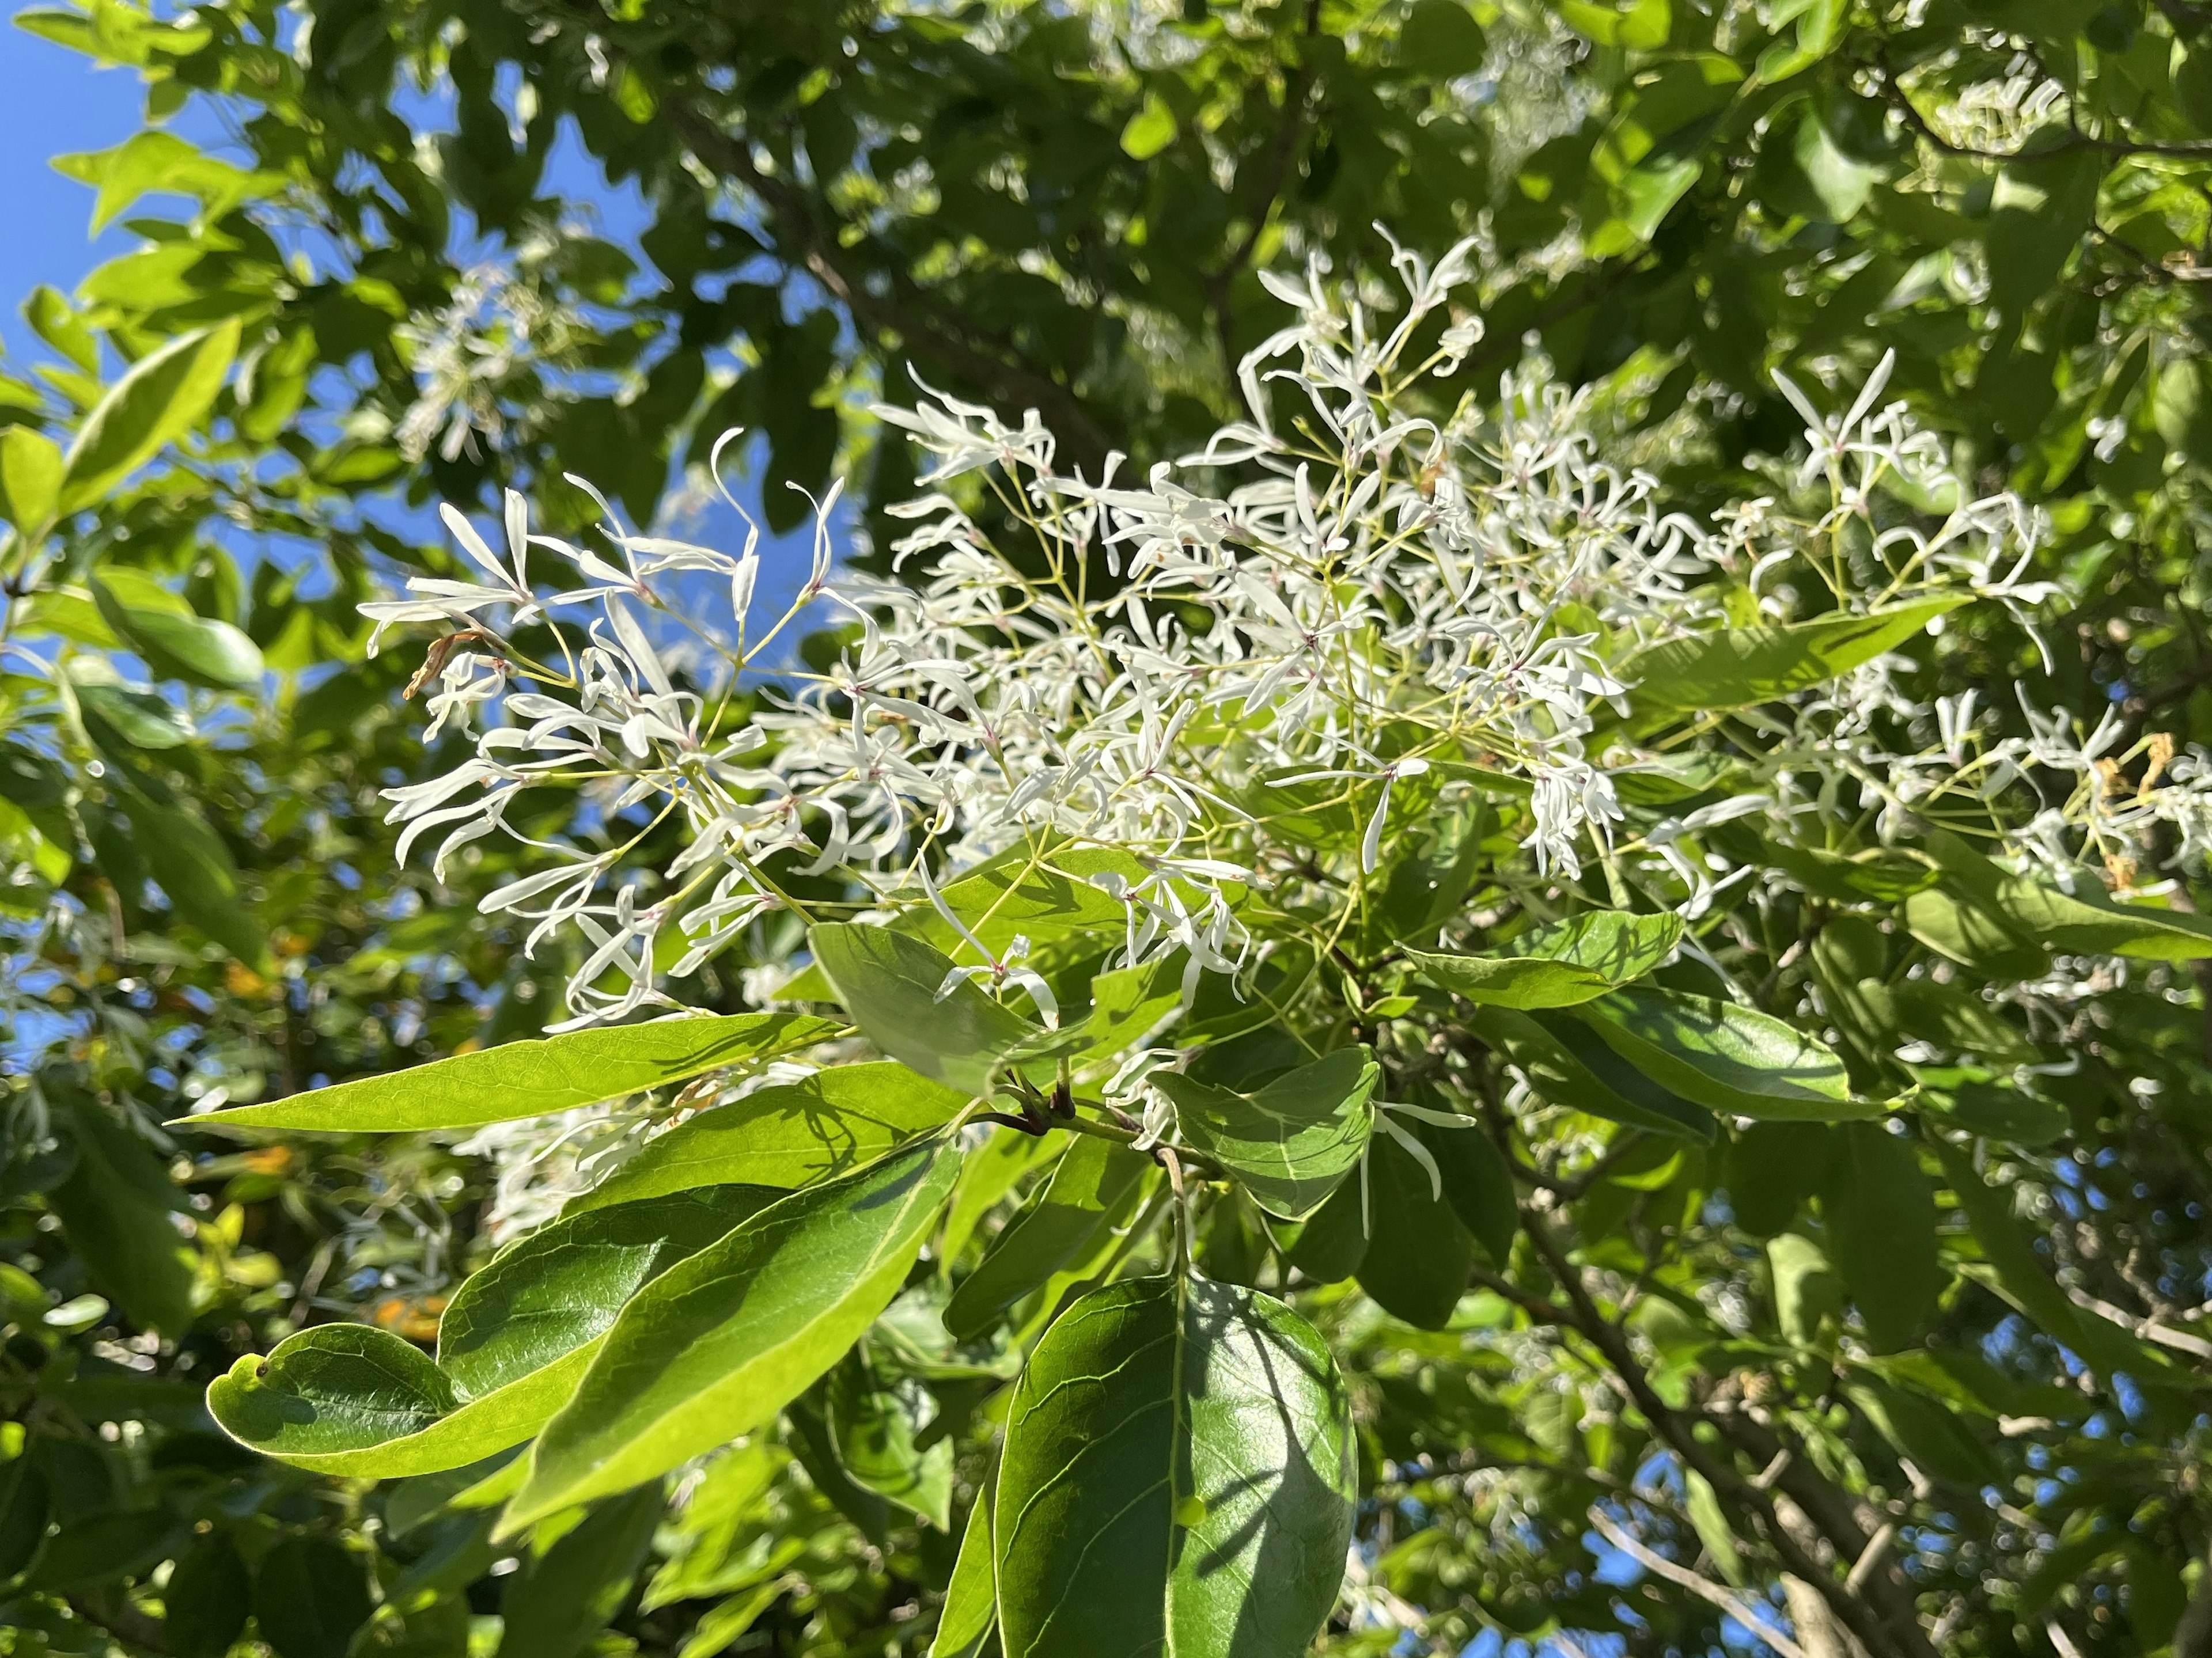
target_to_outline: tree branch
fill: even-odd
[[[1597,1348],[1648,1422],[1684,1462],[1759,1521],[1767,1541],[1789,1572],[1814,1586],[1835,1617],[1872,1654],[1893,1653],[1903,1658],[1938,1658],[1916,1619],[1909,1631],[1892,1628],[1866,1601],[1849,1592],[1784,1524],[1771,1497],[1700,1444],[1682,1418],[1655,1393],[1622,1332],[1604,1317],[1592,1300],[1578,1271],[1570,1264],[1539,1217],[1523,1209],[1522,1224],[1569,1298],[1573,1327]]]
[[[863,276],[849,268],[840,240],[818,222],[803,190],[760,169],[744,137],[733,136],[697,112],[672,100],[662,108],[682,140],[703,164],[738,181],[764,205],[794,261],[812,275],[865,330],[896,335],[911,353],[966,380],[993,403],[1036,409],[1080,469],[1099,477],[1111,443],[1072,390],[1031,367],[1006,361],[975,344],[959,325],[945,318],[903,273],[891,272],[896,297],[872,292]]]
[[[1686,1589],[1726,1612],[1784,1658],[1807,1658],[1802,1648],[1778,1631],[1753,1609],[1748,1600],[1655,1552],[1609,1518],[1601,1509],[1593,1504],[1587,1515],[1592,1525],[1607,1541],[1629,1556],[1647,1570]]]

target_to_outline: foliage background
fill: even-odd
[[[268,679],[168,675],[155,702],[65,698],[11,661],[3,705],[9,1107],[0,1547],[15,1649],[222,1651],[234,1607],[283,1655],[488,1646],[532,1599],[564,1638],[703,1656],[757,1585],[696,1564],[749,1540],[707,1514],[580,1540],[559,1564],[494,1574],[461,1533],[407,1527],[390,1491],[308,1478],[249,1457],[213,1432],[198,1402],[205,1379],[304,1322],[352,1316],[420,1335],[456,1274],[482,1257],[483,1166],[434,1144],[237,1143],[157,1126],[197,1102],[265,1098],[534,1031],[558,975],[471,908],[504,872],[496,853],[445,885],[394,865],[375,791],[445,767],[399,694],[416,659],[366,656],[355,603],[406,573],[451,569],[425,508],[518,484],[556,525],[583,516],[561,472],[583,471],[650,519],[700,444],[733,422],[763,429],[751,473],[774,526],[840,471],[865,505],[902,489],[911,462],[856,411],[912,373],[1059,425],[1073,455],[1176,453],[1233,407],[1224,363],[1279,320],[1254,272],[1321,246],[1347,272],[1383,264],[1371,219],[1428,251],[1487,226],[1486,340],[1462,377],[1480,396],[1531,333],[1682,496],[1713,500],[1796,434],[1770,370],[1850,385],[1894,349],[1897,386],[1974,474],[2051,510],[2056,661],[1996,623],[1944,639],[1948,676],[2212,742],[2201,542],[2212,421],[2203,372],[2212,45],[2193,6],[2066,3],[1510,9],[1349,4],[1121,9],[429,5],[216,6],[157,21],[106,1],[19,21],[145,77],[149,127],[210,143],[213,165],[154,139],[73,167],[131,240],[68,301],[33,294],[0,384],[0,419],[65,440],[125,361],[202,326],[240,326],[228,392],[172,434],[183,446],[87,507],[31,581],[22,482],[11,472],[10,633],[33,652],[135,656],[99,610],[33,595],[124,572],[250,637]],[[1888,1524],[1950,1651],[2148,1651],[2209,1636],[2203,1418],[2087,1383],[2015,1314],[1962,1275],[1941,1330],[2027,1392],[1986,1419],[1955,1479],[1820,1382],[1722,1357],[1694,1365],[1716,1433],[1732,1399],[1797,1388],[1786,1431],[1818,1438],[1863,1540]],[[1372,1606],[1434,1615],[1416,1641],[1695,1650],[1746,1638],[1705,1600],[1626,1561],[1586,1523],[1604,1469],[1570,1412],[1487,1389],[1483,1331],[1425,1336],[1351,1309],[1370,1406]],[[2189,989],[2112,995],[2069,1043],[2062,1133],[2003,1157],[2044,1266],[2201,1367],[2205,1352],[2205,1012]],[[759,1650],[911,1651],[926,1643],[949,1552],[927,1528],[891,1530],[813,1453],[763,1511],[803,1550],[760,1576]],[[1671,1557],[1726,1580],[1690,1485],[1666,1466],[1645,1471],[1638,1520]],[[574,234],[598,182],[540,167],[560,145],[586,149],[646,214],[607,240]],[[1526,1465],[1528,1521],[1502,1533],[1448,1474]],[[2072,88],[2057,113],[1990,90],[2020,79]],[[437,1585],[417,1617],[369,1616],[404,1581]],[[1649,1191],[1595,1180],[1624,1236]],[[1346,1650],[1385,1650],[1406,1638],[1390,1624],[1331,1634]],[[738,1005],[734,973],[699,987],[702,1003]]]

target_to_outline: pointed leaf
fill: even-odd
[[[1577,1015],[1616,1054],[1662,1087],[1711,1110],[1762,1120],[1839,1121],[1879,1117],[1890,1108],[1885,1102],[1852,1099],[1843,1061],[1826,1045],[1774,1017],[1717,999],[1647,987],[1622,990],[1583,1005]]]
[[[949,1530],[954,1445],[951,1437],[939,1437],[923,1449],[916,1442],[936,1413],[936,1401],[919,1379],[884,1372],[855,1351],[832,1372],[827,1392],[827,1416],[830,1438],[839,1463],[855,1483],[930,1521],[940,1530]]]
[[[243,632],[229,623],[165,607],[156,608],[129,603],[129,592],[95,578],[90,586],[100,613],[125,647],[136,652],[158,676],[223,689],[249,689],[259,684],[264,670],[260,652]]]
[[[1660,1085],[1602,1043],[1593,1040],[1572,1014],[1483,1008],[1474,1022],[1477,1033],[1518,1066],[1541,1096],[1557,1105],[1668,1135],[1711,1142],[1719,1130],[1709,1111]]]
[[[509,1530],[566,1506],[630,1488],[765,1423],[829,1370],[897,1293],[949,1193],[961,1163],[957,1148],[935,1137],[846,1176],[792,1194],[757,1214],[720,1241],[657,1279],[624,1308],[574,1397],[547,1426],[534,1454],[531,1476],[502,1523]]]
[[[1875,1123],[1852,1123],[1835,1130],[1838,1152],[1822,1175],[1820,1201],[1831,1256],[1862,1315],[1869,1343],[1877,1352],[1893,1352],[1910,1345],[1927,1327],[1948,1278],[1937,1254],[1937,1217],[1932,1186],[1920,1168],[1911,1141]]]
[[[939,1623],[927,1658],[979,1658],[996,1624],[996,1586],[993,1525],[996,1479],[994,1469],[983,1481],[968,1516]]]
[[[796,1014],[744,1014],[659,1021],[509,1043],[390,1074],[358,1079],[262,1105],[243,1107],[187,1119],[194,1128],[234,1126],[318,1132],[404,1132],[470,1127],[556,1113],[686,1079],[717,1069],[814,1045],[838,1034],[835,1023]]]
[[[809,939],[815,956],[853,1021],[878,1048],[921,1073],[972,1096],[989,1094],[994,1075],[1009,1061],[1022,1061],[1077,1045],[992,998],[967,980],[946,982],[954,963],[932,945],[884,927],[853,924],[826,924],[811,928]]]
[[[104,397],[90,413],[67,454],[58,508],[67,513],[96,502],[131,472],[198,422],[222,389],[240,341],[240,324],[235,319],[177,338],[141,360]]]
[[[1269,1213],[1302,1221],[1316,1212],[1358,1163],[1374,1128],[1370,1099],[1381,1079],[1381,1069],[1366,1047],[1345,1048],[1274,1078],[1249,1095],[1172,1072],[1156,1072],[1148,1079],[1174,1102],[1183,1139],[1227,1169]]]
[[[27,425],[11,425],[0,431],[0,513],[25,537],[32,536],[52,521],[58,506],[64,467],[62,452],[52,441]]]
[[[1584,1002],[1642,977],[1666,962],[1679,942],[1683,925],[1673,914],[1638,915],[1619,912],[1593,912],[1513,940],[1505,955],[1486,957],[1406,950],[1407,957],[1430,983],[1475,1002],[1525,1010],[1568,1006]]]
[[[1000,1632],[1006,1658],[1126,1658],[1130,1653],[1177,1652],[1279,1658],[1304,1653],[1334,1605],[1352,1532],[1355,1479],[1349,1401],[1327,1343],[1286,1305],[1249,1289],[1188,1278],[1124,1281],[1084,1297],[1049,1328],[1016,1387],[993,1507]]]
[[[690,1187],[738,1182],[793,1190],[876,1159],[898,1145],[950,1121],[967,1098],[891,1060],[836,1066],[795,1084],[762,1089],[738,1100],[700,1112],[653,1140],[595,1187],[569,1202],[568,1214]]]
[[[1094,1136],[1073,1137],[1051,1176],[994,1239],[979,1265],[956,1289],[943,1314],[945,1326],[959,1341],[981,1335],[1006,1311],[1080,1256],[1097,1235],[1133,1203],[1153,1166],[1146,1157]]]
[[[341,1475],[390,1479],[460,1467],[530,1437],[572,1395],[605,1333],[637,1289],[757,1212],[774,1193],[742,1185],[681,1193],[563,1219],[510,1249],[464,1284],[447,1309],[440,1331],[443,1366],[383,1328],[347,1323],[315,1327],[287,1338],[264,1359],[249,1355],[209,1387],[208,1406],[225,1431],[250,1448],[300,1467]]]
[[[1966,602],[1968,595],[1954,593],[1863,616],[1829,616],[1795,623],[1733,629],[1657,644],[1638,652],[1620,669],[1638,706],[1659,709],[1717,709],[1747,706],[1776,699],[1836,677],[1893,648],[1925,628],[1929,622]]]
[[[1369,1242],[1355,1274],[1361,1287],[1382,1309],[1418,1328],[1442,1329],[1468,1289],[1475,1241],[1435,1191],[1429,1172],[1393,1138],[1379,1135],[1369,1155],[1365,1215]],[[1437,1130],[1438,1138],[1468,1131]]]

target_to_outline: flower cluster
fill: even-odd
[[[507,495],[502,555],[450,507],[446,519],[480,580],[414,580],[408,598],[365,607],[380,623],[449,623],[423,671],[435,727],[484,720],[474,756],[447,776],[390,793],[402,854],[437,830],[436,867],[505,822],[520,791],[563,784],[589,795],[611,832],[596,848],[532,841],[545,861],[482,900],[530,923],[529,945],[574,928],[586,946],[568,987],[572,1024],[674,1005],[665,988],[786,906],[797,878],[842,877],[854,909],[933,902],[945,878],[1013,846],[1117,848],[1143,873],[1096,877],[1127,909],[1126,964],[1182,953],[1187,986],[1251,962],[1256,944],[1232,893],[1268,893],[1269,947],[1291,932],[1333,945],[1408,823],[1428,804],[1487,791],[1514,799],[1526,857],[1498,876],[1537,909],[1591,862],[1694,919],[1739,875],[1700,832],[1753,813],[1787,839],[1872,809],[1892,834],[1944,792],[1970,787],[2040,857],[2110,847],[2161,812],[2203,847],[2208,805],[2201,762],[2169,751],[2124,800],[2097,746],[2037,722],[2034,737],[1980,744],[1968,706],[1915,704],[1882,658],[1748,723],[1729,798],[1679,817],[1632,813],[1616,785],[1673,762],[1638,736],[1639,655],[1725,628],[1877,611],[1936,596],[1990,598],[2028,617],[2049,590],[2027,579],[2039,524],[2009,495],[1972,501],[1876,374],[1839,419],[1785,384],[1807,420],[1807,459],[1775,491],[1702,518],[1668,509],[1651,476],[1611,464],[1593,432],[1590,395],[1556,385],[1540,358],[1504,378],[1496,404],[1438,395],[1482,331],[1454,300],[1470,281],[1467,246],[1433,265],[1401,252],[1403,302],[1381,316],[1311,269],[1266,280],[1295,319],[1240,365],[1248,414],[1186,460],[1132,479],[1116,457],[1096,479],[1058,469],[1050,432],[941,394],[879,415],[933,457],[895,550],[902,582],[834,573],[830,498],[819,505],[812,571],[786,610],[765,625],[751,614],[759,557],[628,531],[602,500],[608,556],[532,530],[523,499]],[[1044,1005],[1043,980],[962,929],[966,970]],[[796,633],[831,623],[851,631],[843,655],[818,674],[787,665]],[[673,676],[663,659],[675,629],[694,633],[719,671]],[[2061,805],[2035,796],[2028,773],[2062,764],[2094,780]],[[676,823],[682,849],[655,870],[633,865],[647,834]],[[1310,825],[1330,812],[1357,825],[1340,846],[1316,842]],[[554,660],[526,656],[517,630],[550,623]],[[745,675],[766,688],[754,713],[732,714]],[[719,623],[700,619],[702,583],[728,598]]]

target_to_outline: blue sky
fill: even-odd
[[[134,245],[130,232],[112,225],[96,240],[88,234],[94,191],[52,169],[55,155],[108,148],[127,138],[142,125],[143,85],[131,70],[95,67],[88,58],[12,26],[22,6],[10,4],[9,26],[0,27],[0,201],[9,208],[7,234],[0,238],[0,344],[18,376],[46,351],[23,320],[21,302],[41,282],[69,293],[95,265]],[[648,219],[635,188],[612,191],[571,132],[563,134],[549,161],[548,184],[572,201],[589,202],[601,234],[629,244]],[[760,603],[775,603],[796,589],[811,561],[811,532],[803,529],[764,546]],[[734,513],[717,505],[684,532],[731,550],[742,545],[744,531]],[[178,116],[172,129],[218,154],[227,147],[213,114],[194,105]],[[378,515],[411,532],[434,534],[428,513],[401,511]],[[435,125],[441,118],[434,94],[410,116]],[[758,488],[732,478],[739,499],[756,503]]]
[[[106,148],[126,139],[140,125],[143,86],[130,70],[96,70],[82,57],[10,26],[0,31],[0,199],[9,205],[8,233],[0,240],[0,341],[18,361],[34,339],[20,315],[20,302],[41,282],[68,291],[97,263],[131,246],[129,234],[112,228],[95,243],[88,237],[93,191],[52,170],[51,156]]]

